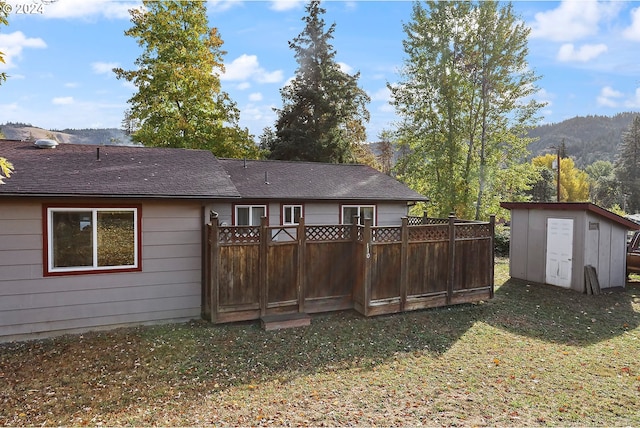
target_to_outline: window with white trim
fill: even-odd
[[[77,207],[46,207],[46,247],[45,274],[98,272],[107,271],[140,270],[140,207],[117,207],[99,208]]]
[[[302,205],[283,205],[282,222],[283,225],[298,225],[302,216]]]
[[[376,222],[376,218],[375,211],[376,207],[373,205],[342,205],[342,217],[341,224],[353,224],[353,216],[358,216],[358,225],[364,225],[365,219],[371,219],[374,226]]]
[[[235,226],[260,226],[261,218],[266,216],[266,205],[235,205]]]

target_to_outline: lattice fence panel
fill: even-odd
[[[425,242],[434,241],[444,241],[449,239],[449,229],[448,225],[430,225],[426,226],[417,226],[409,228],[409,242],[414,242],[421,241]]]
[[[256,226],[228,226],[226,227],[220,227],[218,234],[218,242],[231,244],[240,243],[260,243],[260,227]]]
[[[456,224],[455,229],[456,239],[461,239],[484,238],[491,237],[491,229],[490,224],[486,223],[482,223],[470,224]]]
[[[397,227],[376,227],[372,229],[372,238],[373,242],[400,242],[402,239],[401,228]]]
[[[410,226],[413,226],[422,225],[424,217],[410,216],[407,217],[408,221],[408,225]]]
[[[447,224],[449,223],[449,219],[445,218],[426,218],[423,224],[430,225],[436,225]]]
[[[342,241],[351,239],[351,225],[329,225],[327,226],[306,226],[306,239],[309,241]]]

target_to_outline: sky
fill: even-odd
[[[0,87],[0,123],[21,122],[48,129],[120,128],[129,99],[137,90],[131,83],[117,79],[112,71],[115,66],[131,71],[142,50],[133,38],[123,35],[132,26],[129,9],[140,6],[142,2],[127,0],[10,0],[9,26],[0,26],[0,52],[4,53],[5,64],[0,65],[9,78]],[[597,115],[610,116],[620,112],[640,111],[640,1],[567,0],[563,1],[513,1],[514,10],[530,28],[528,65],[539,76],[537,100],[546,102],[541,123],[556,123],[576,116]],[[223,90],[229,94],[240,110],[240,125],[247,128],[257,139],[265,127],[272,127],[276,119],[274,108],[282,107],[281,88],[294,74],[298,66],[288,43],[304,30],[305,3],[296,0],[256,1],[207,1],[209,26],[218,28],[223,44],[226,71],[221,77]],[[368,141],[376,141],[381,131],[392,128],[397,120],[387,86],[400,80],[399,70],[406,58],[402,45],[405,36],[403,25],[411,21],[412,1],[351,1],[329,0],[321,4],[327,10],[323,17],[328,26],[335,23],[333,44],[338,62],[345,72],[360,73],[359,85],[372,99],[368,107],[371,118],[367,126]]]

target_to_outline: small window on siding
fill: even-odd
[[[282,225],[298,225],[302,216],[302,205],[283,205]]]
[[[60,274],[93,273],[115,271],[131,271],[140,270],[140,207],[95,208],[75,207],[46,207],[46,230],[45,275]]]
[[[260,226],[261,218],[266,216],[266,205],[235,205],[235,226]]]
[[[363,226],[365,219],[371,219],[374,226],[376,224],[375,205],[342,205],[342,224],[353,224],[353,217],[356,216],[358,217],[358,223]]]

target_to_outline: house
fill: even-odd
[[[219,214],[221,224],[258,226],[262,216],[267,216],[269,225],[296,225],[300,217],[304,217],[306,224],[351,224],[354,216],[358,216],[361,226],[366,218],[371,218],[374,226],[397,226],[408,211],[408,206],[427,199],[396,180],[365,165],[349,164],[335,164],[304,162],[219,159],[220,163],[229,175],[242,199],[231,204],[216,202],[211,209]]]
[[[380,222],[400,222],[400,217],[406,216],[409,203],[426,199],[387,176],[367,167],[343,165],[296,167],[295,163],[247,161],[248,171],[259,172],[265,186],[252,192],[252,181],[236,171],[245,165],[244,161],[219,160],[207,151],[181,149],[61,144],[54,148],[39,148],[31,142],[0,140],[0,155],[13,163],[15,171],[0,189],[0,341],[28,338],[128,325],[187,320],[202,317],[204,278],[203,259],[205,225],[214,209],[222,218],[234,223],[251,222],[266,212],[273,222],[294,222],[298,216],[305,215],[316,221],[338,221],[341,209],[347,222],[353,214],[372,215]],[[294,191],[297,182],[305,191]],[[255,206],[263,206],[266,211],[259,213]],[[336,176],[345,181],[343,190]],[[286,177],[277,175],[286,170]]]
[[[505,202],[500,205],[511,211],[510,277],[540,283],[544,283],[585,292],[585,266],[595,267],[599,287],[603,289],[625,286],[626,270],[626,243],[627,231],[640,229],[640,225],[593,204],[584,202],[568,203],[547,203]]]

